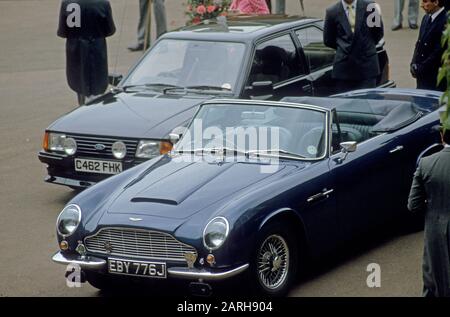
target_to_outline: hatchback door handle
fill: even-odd
[[[400,145],[396,147],[390,151],[390,154],[392,154],[403,150],[404,148],[404,146],[402,145]]]

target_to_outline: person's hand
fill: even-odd
[[[411,64],[410,67],[410,71],[413,78],[417,78],[417,74],[418,68],[417,64]]]

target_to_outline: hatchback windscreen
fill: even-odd
[[[213,90],[214,88],[225,91],[233,91],[240,73],[245,49],[245,45],[241,43],[177,40],[167,39],[157,43],[131,74],[124,85],[126,86],[145,85],[173,86],[180,87],[206,89]]]
[[[315,159],[325,157],[327,140],[326,133],[326,112],[311,108],[303,107],[273,106],[249,104],[207,104],[202,106],[188,129],[176,147],[176,151],[181,152],[199,153],[214,150],[222,153],[226,152],[235,154],[256,155],[274,155],[296,159]]]

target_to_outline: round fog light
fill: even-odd
[[[115,158],[118,159],[122,159],[126,156],[126,152],[127,152],[126,146],[123,142],[119,141],[116,141],[112,146],[112,152]]]
[[[72,138],[66,138],[64,141],[64,146],[63,144],[64,150],[66,154],[71,156],[75,154],[77,150],[77,145],[76,141]]]
[[[60,242],[60,248],[63,252],[64,251],[68,250],[69,246],[67,241],[64,240]]]

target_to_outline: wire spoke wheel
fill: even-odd
[[[289,250],[288,245],[284,238],[276,234],[268,237],[262,244],[258,252],[257,259],[257,273],[260,281],[267,289],[274,290],[278,289],[282,285],[284,284],[288,276],[289,266]]]

